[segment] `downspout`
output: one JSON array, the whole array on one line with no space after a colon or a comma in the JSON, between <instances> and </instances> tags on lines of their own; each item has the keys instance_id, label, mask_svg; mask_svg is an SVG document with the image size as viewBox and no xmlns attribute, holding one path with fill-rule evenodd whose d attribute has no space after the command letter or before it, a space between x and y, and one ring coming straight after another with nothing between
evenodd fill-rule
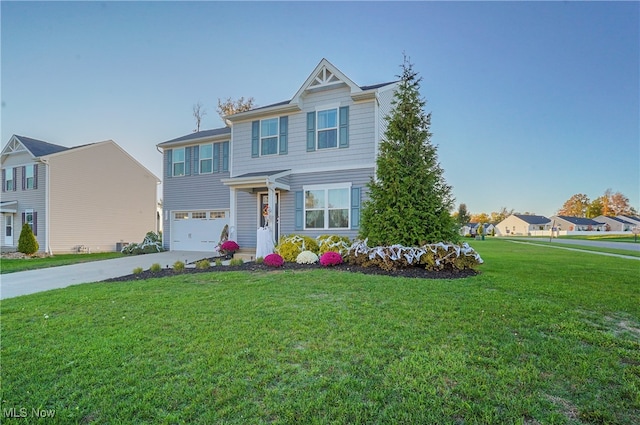
<instances>
[{"instance_id":1,"label":"downspout","mask_svg":"<svg viewBox=\"0 0 640 425\"><path fill-rule=\"evenodd\" d=\"M45 254L53 255L50 244L50 180L50 169L49 164L47 159L41 158L40 157L40 161L45 165L45 209L46 213L45 226Z\"/></svg>"}]
</instances>

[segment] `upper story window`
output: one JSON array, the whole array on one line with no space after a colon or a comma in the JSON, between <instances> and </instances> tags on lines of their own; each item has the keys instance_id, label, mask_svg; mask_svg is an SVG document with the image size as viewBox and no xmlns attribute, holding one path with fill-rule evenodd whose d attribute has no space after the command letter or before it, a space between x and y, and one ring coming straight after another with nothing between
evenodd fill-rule
<instances>
[{"instance_id":1,"label":"upper story window","mask_svg":"<svg viewBox=\"0 0 640 425\"><path fill-rule=\"evenodd\" d=\"M251 122L251 156L256 157L280 154L281 155L287 154L288 148L288 116L282 116L284 117L266 119L258 121Z\"/></svg>"},{"instance_id":2,"label":"upper story window","mask_svg":"<svg viewBox=\"0 0 640 425\"><path fill-rule=\"evenodd\" d=\"M25 167L25 188L28 189L33 189L36 187L35 184L35 169L37 166L35 163L34 165L30 165Z\"/></svg>"},{"instance_id":3,"label":"upper story window","mask_svg":"<svg viewBox=\"0 0 640 425\"><path fill-rule=\"evenodd\" d=\"M213 144L207 144L205 145L199 145L199 170L200 174L213 173Z\"/></svg>"},{"instance_id":4,"label":"upper story window","mask_svg":"<svg viewBox=\"0 0 640 425\"><path fill-rule=\"evenodd\" d=\"M338 115L338 109L330 109L317 112L317 148L320 149L337 147Z\"/></svg>"},{"instance_id":5,"label":"upper story window","mask_svg":"<svg viewBox=\"0 0 640 425\"><path fill-rule=\"evenodd\" d=\"M5 175L4 188L5 191L11 191L15 190L15 182L14 169L12 168L7 168L4 172Z\"/></svg>"},{"instance_id":6,"label":"upper story window","mask_svg":"<svg viewBox=\"0 0 640 425\"><path fill-rule=\"evenodd\" d=\"M313 151L322 149L339 148L347 148L349 145L349 106L341 107L336 106L331 108L323 109L307 113L307 151Z\"/></svg>"},{"instance_id":7,"label":"upper story window","mask_svg":"<svg viewBox=\"0 0 640 425\"><path fill-rule=\"evenodd\" d=\"M262 156L267 155L278 154L278 118L274 118L260 121L260 142L261 150L260 152Z\"/></svg>"},{"instance_id":8,"label":"upper story window","mask_svg":"<svg viewBox=\"0 0 640 425\"><path fill-rule=\"evenodd\" d=\"M185 148L177 148L173 149L172 160L173 176L181 176L185 175Z\"/></svg>"}]
</instances>

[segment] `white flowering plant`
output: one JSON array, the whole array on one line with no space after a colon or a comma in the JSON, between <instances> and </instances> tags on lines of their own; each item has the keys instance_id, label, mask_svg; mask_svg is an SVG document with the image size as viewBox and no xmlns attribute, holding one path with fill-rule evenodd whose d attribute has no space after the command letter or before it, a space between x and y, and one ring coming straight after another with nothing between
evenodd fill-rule
<instances>
[{"instance_id":1,"label":"white flowering plant","mask_svg":"<svg viewBox=\"0 0 640 425\"><path fill-rule=\"evenodd\" d=\"M317 263L319 259L318 255L317 255L311 251L307 250L306 250L302 252L296 257L296 263L301 264L313 264Z\"/></svg>"}]
</instances>

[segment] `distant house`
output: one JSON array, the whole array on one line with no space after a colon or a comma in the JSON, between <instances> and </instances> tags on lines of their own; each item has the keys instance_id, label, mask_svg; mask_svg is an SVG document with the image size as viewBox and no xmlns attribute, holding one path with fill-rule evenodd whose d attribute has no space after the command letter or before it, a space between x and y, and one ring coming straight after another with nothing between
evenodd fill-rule
<instances>
[{"instance_id":1,"label":"distant house","mask_svg":"<svg viewBox=\"0 0 640 425\"><path fill-rule=\"evenodd\" d=\"M463 237L469 235L474 236L478 234L479 227L480 223L468 223L461 228L460 233ZM495 228L494 224L487 223L483 223L483 230L482 234L487 235L491 235Z\"/></svg>"},{"instance_id":2,"label":"distant house","mask_svg":"<svg viewBox=\"0 0 640 425\"><path fill-rule=\"evenodd\" d=\"M605 230L610 231L631 231L634 226L634 223L626 219L618 217L613 217L601 215L602 216L595 217L594 220L601 223L605 224Z\"/></svg>"},{"instance_id":3,"label":"distant house","mask_svg":"<svg viewBox=\"0 0 640 425\"><path fill-rule=\"evenodd\" d=\"M551 222L548 217L532 215L513 214L503 220L495 226L496 230L496 234L503 236L516 235L529 235L531 231L548 230L551 228Z\"/></svg>"},{"instance_id":4,"label":"distant house","mask_svg":"<svg viewBox=\"0 0 640 425\"><path fill-rule=\"evenodd\" d=\"M606 227L604 223L589 218L554 215L550 218L559 231L605 231Z\"/></svg>"},{"instance_id":5,"label":"distant house","mask_svg":"<svg viewBox=\"0 0 640 425\"><path fill-rule=\"evenodd\" d=\"M111 140L69 148L14 134L1 151L2 193L0 220L2 231L2 251L16 251L20 233L24 223L30 225L42 251L57 253L73 252L83 248L92 251L114 251L121 242L140 242L147 232L156 230L157 204L157 187L159 179Z\"/></svg>"},{"instance_id":6,"label":"distant house","mask_svg":"<svg viewBox=\"0 0 640 425\"><path fill-rule=\"evenodd\" d=\"M640 217L636 216L626 215L620 215L616 217L624 220L633 224L633 226L640 226Z\"/></svg>"}]
</instances>

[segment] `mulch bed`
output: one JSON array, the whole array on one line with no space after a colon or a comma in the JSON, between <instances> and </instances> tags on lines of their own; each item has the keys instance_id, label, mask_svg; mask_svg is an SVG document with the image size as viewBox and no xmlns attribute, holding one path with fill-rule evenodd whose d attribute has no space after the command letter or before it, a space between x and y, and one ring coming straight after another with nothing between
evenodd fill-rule
<instances>
[{"instance_id":1,"label":"mulch bed","mask_svg":"<svg viewBox=\"0 0 640 425\"><path fill-rule=\"evenodd\" d=\"M105 282L120 282L153 278L175 276L181 274L205 273L235 271L260 272L274 272L286 270L305 270L325 268L319 264L307 265L309 264L286 263L281 267L275 268L253 262L247 262L237 266L215 266L208 269L185 268L183 272L177 272L170 268L165 268L157 272L153 272L146 270L138 274L132 274L120 277L105 280ZM455 270L430 271L420 267L412 267L389 271L383 270L377 267L364 267L351 265L347 263L335 266L328 269L345 272L354 272L366 274L413 278L430 279L457 279L469 277L477 275L478 271L471 269Z\"/></svg>"}]
</instances>

